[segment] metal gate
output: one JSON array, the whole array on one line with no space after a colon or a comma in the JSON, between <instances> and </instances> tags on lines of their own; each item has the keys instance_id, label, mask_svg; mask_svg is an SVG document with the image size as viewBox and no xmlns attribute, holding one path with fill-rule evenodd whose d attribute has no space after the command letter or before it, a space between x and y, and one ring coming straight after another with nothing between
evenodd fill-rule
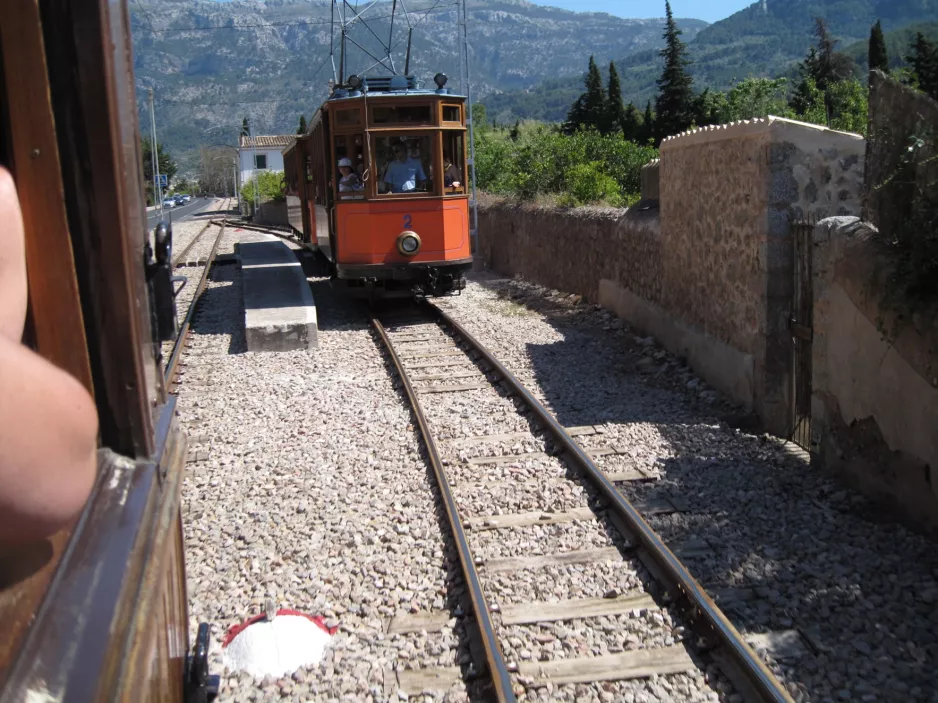
<instances>
[{"instance_id":1,"label":"metal gate","mask_svg":"<svg viewBox=\"0 0 938 703\"><path fill-rule=\"evenodd\" d=\"M813 301L812 284L812 237L815 223L808 221L795 221L791 225L794 248L794 284L792 310L790 324L793 343L792 360L791 419L791 440L810 452L812 443L811 418L812 336Z\"/></svg>"}]
</instances>

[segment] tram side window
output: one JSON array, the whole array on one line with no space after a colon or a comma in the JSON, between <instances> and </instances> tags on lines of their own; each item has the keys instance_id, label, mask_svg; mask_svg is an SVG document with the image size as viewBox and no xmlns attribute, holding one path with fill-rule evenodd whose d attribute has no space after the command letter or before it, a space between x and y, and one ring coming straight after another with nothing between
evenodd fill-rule
<instances>
[{"instance_id":1,"label":"tram side window","mask_svg":"<svg viewBox=\"0 0 938 703\"><path fill-rule=\"evenodd\" d=\"M379 168L378 192L384 194L395 194L433 191L431 168L433 158L430 136L405 135L377 137L375 141L375 158Z\"/></svg>"},{"instance_id":2,"label":"tram side window","mask_svg":"<svg viewBox=\"0 0 938 703\"><path fill-rule=\"evenodd\" d=\"M465 158L464 137L464 132L448 132L444 131L443 140L444 186L444 194L461 194L467 192L466 187L467 183Z\"/></svg>"},{"instance_id":3,"label":"tram side window","mask_svg":"<svg viewBox=\"0 0 938 703\"><path fill-rule=\"evenodd\" d=\"M364 199L364 185L362 175L364 170L363 147L362 149L363 139L361 135L335 135L336 181L340 199Z\"/></svg>"}]
</instances>

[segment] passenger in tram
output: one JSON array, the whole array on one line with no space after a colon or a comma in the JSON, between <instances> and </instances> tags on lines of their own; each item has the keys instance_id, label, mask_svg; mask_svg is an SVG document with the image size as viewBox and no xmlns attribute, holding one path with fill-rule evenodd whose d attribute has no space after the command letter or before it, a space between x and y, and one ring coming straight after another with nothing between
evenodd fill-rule
<instances>
[{"instance_id":1,"label":"passenger in tram","mask_svg":"<svg viewBox=\"0 0 938 703\"><path fill-rule=\"evenodd\" d=\"M453 163L451 158L448 153L444 152L444 185L450 187L461 187L461 173L459 168Z\"/></svg>"},{"instance_id":2,"label":"passenger in tram","mask_svg":"<svg viewBox=\"0 0 938 703\"><path fill-rule=\"evenodd\" d=\"M353 170L350 158L343 158L338 161L338 166L341 176L339 180L339 192L346 192L359 191L363 189L363 185L358 174Z\"/></svg>"},{"instance_id":3,"label":"passenger in tram","mask_svg":"<svg viewBox=\"0 0 938 703\"><path fill-rule=\"evenodd\" d=\"M399 193L415 191L426 182L427 178L420 160L409 157L403 143L397 142L391 147L395 158L388 165L383 179L386 187L393 193Z\"/></svg>"},{"instance_id":4,"label":"passenger in tram","mask_svg":"<svg viewBox=\"0 0 938 703\"><path fill-rule=\"evenodd\" d=\"M75 378L45 360L21 343L27 311L27 286L24 226L14 181L7 170L0 166L0 545L23 543L51 535L70 523L84 507L95 479L98 420L93 398Z\"/></svg>"}]
</instances>

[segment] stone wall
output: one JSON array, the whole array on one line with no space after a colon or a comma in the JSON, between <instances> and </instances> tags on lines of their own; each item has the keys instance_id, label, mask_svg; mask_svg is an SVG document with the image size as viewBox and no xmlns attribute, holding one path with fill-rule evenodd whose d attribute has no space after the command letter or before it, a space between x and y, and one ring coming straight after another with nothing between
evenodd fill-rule
<instances>
[{"instance_id":1,"label":"stone wall","mask_svg":"<svg viewBox=\"0 0 938 703\"><path fill-rule=\"evenodd\" d=\"M656 302L661 299L663 277L661 271L660 229L657 210L596 208L557 209L515 204L483 196L479 201L479 255L488 268L511 275L520 274L525 278L556 289L579 294L594 302L598 300L600 279L626 280L639 295Z\"/></svg>"},{"instance_id":2,"label":"stone wall","mask_svg":"<svg viewBox=\"0 0 938 703\"><path fill-rule=\"evenodd\" d=\"M794 220L840 214L859 214L862 196L864 143L862 137L786 119L772 117L697 130L667 139L661 146L661 217L664 248L669 252L664 274L667 285L666 309L708 337L753 357L752 404L769 431L784 435L790 430L791 342L789 327L793 289L793 246L790 223Z\"/></svg>"},{"instance_id":3,"label":"stone wall","mask_svg":"<svg viewBox=\"0 0 938 703\"><path fill-rule=\"evenodd\" d=\"M896 338L891 338L896 313L883 304L883 291L893 265L873 239L870 227L855 218L832 218L818 223L813 235L814 339L812 347L812 431L820 440L818 453L822 462L859 489L893 507L897 516L914 526L938 534L938 309L924 310L898 328Z\"/></svg>"},{"instance_id":4,"label":"stone wall","mask_svg":"<svg viewBox=\"0 0 938 703\"><path fill-rule=\"evenodd\" d=\"M770 118L698 130L667 139L661 146L657 177L661 211L649 198L628 211L591 209L561 210L483 201L479 225L479 253L490 268L569 292L578 293L609 308L638 328L659 338L670 351L683 355L710 385L756 411L770 432L788 433L791 341L788 323L791 308L793 256L789 220L835 214L859 214L862 185L864 141L861 137L782 119ZM646 169L651 193L654 169Z\"/></svg>"},{"instance_id":5,"label":"stone wall","mask_svg":"<svg viewBox=\"0 0 938 703\"><path fill-rule=\"evenodd\" d=\"M284 226L290 226L287 203L284 201L271 201L264 202L259 205L257 213L254 219L255 223L262 224Z\"/></svg>"}]
</instances>

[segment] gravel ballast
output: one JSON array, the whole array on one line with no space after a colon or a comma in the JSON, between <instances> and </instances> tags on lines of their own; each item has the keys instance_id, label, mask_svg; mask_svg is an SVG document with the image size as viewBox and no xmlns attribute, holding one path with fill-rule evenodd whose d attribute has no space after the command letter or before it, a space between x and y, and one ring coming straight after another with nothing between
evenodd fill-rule
<instances>
[{"instance_id":1,"label":"gravel ballast","mask_svg":"<svg viewBox=\"0 0 938 703\"><path fill-rule=\"evenodd\" d=\"M385 635L387 621L396 614L444 607L450 581L444 553L445 545L431 485L409 414L396 391L362 313L332 293L326 278L314 278L313 287L321 318L320 347L316 352L245 353L240 275L236 266L216 266L195 318L180 385L179 412L193 452L206 451L209 459L188 465L183 492L191 637L202 620L212 625L211 669L222 676L221 700L386 700L397 695L394 685L384 690L385 672L412 659L452 666L463 653L456 636L435 634L423 638ZM263 611L266 598L274 598L278 606L325 617L327 624L339 628L320 665L279 680L255 680L244 674L222 669L219 643L228 628ZM233 226L224 235L227 250L238 235ZM466 692L457 686L448 700L463 700Z\"/></svg>"},{"instance_id":2,"label":"gravel ballast","mask_svg":"<svg viewBox=\"0 0 938 703\"><path fill-rule=\"evenodd\" d=\"M314 352L246 353L238 266L216 266L197 312L179 386L179 412L194 456L182 489L191 637L202 620L212 625L211 669L222 676L221 700L400 701L394 669L452 666L469 658L467 629L453 617L441 631L387 634L388 621L400 614L451 609L463 591L432 476L401 393L360 308L329 288L328 280L307 259L319 316L319 348ZM654 480L618 483L620 490L638 505L672 501L678 511L645 515L672 549L692 541L712 549L691 551L684 561L705 587L750 590L758 597L728 601L724 611L745 635L795 630L801 646L792 654L765 657L798 701L936 701L932 679L938 652L938 562L933 543L894 525L869 521L866 501L811 468L799 453L777 440L734 429L724 419L739 414L687 367L610 315L573 297L480 272L460 296L437 301L499 358L567 426L597 425L603 432L576 438L585 448L616 451L594 461L607 472L639 469ZM460 394L421 394L465 517L594 507L592 488L571 480L558 457L524 457L491 466L465 463L473 458L553 451L540 435L478 441L477 436L531 433L532 424L517 412L519 401L487 388ZM281 679L260 680L222 668L219 643L228 628L264 610L266 601L321 617L338 629L322 663ZM504 626L493 613L508 659L518 662L593 656L681 642L682 622L666 609L652 608L631 614L544 625ZM650 574L623 549L623 560L486 574L487 597L499 606L649 590ZM737 701L718 671L697 661L702 670L632 681L555 686L522 679L522 700L617 701ZM603 519L469 533L476 559L522 557L622 544ZM442 334L403 346L415 354L452 343ZM466 701L468 693L460 683L445 695L425 700ZM218 253L231 253L240 233L230 226ZM417 382L417 386L485 381L479 377ZM479 370L467 361L447 368L459 374ZM429 375L446 373L430 367L411 372ZM433 361L414 357L407 366Z\"/></svg>"},{"instance_id":3,"label":"gravel ballast","mask_svg":"<svg viewBox=\"0 0 938 703\"><path fill-rule=\"evenodd\" d=\"M760 598L728 604L724 610L745 635L797 629L800 649L776 659L768 653L769 664L798 701L937 701L933 678L938 652L938 558L934 544L898 525L873 521L866 500L811 467L802 454L779 440L734 429L727 420L743 427L738 411L693 375L693 371L658 347L653 339L634 335L622 321L574 296L480 271L462 294L439 303L537 395L565 426L602 425L606 433L580 438L583 446L619 445L627 453L595 459L605 472L636 466L661 476L658 481L619 483L620 490L632 501L680 497L687 511L645 517L671 546L687 539L704 540L713 547L713 555L685 559L697 579L708 588L754 586Z\"/></svg>"}]
</instances>

